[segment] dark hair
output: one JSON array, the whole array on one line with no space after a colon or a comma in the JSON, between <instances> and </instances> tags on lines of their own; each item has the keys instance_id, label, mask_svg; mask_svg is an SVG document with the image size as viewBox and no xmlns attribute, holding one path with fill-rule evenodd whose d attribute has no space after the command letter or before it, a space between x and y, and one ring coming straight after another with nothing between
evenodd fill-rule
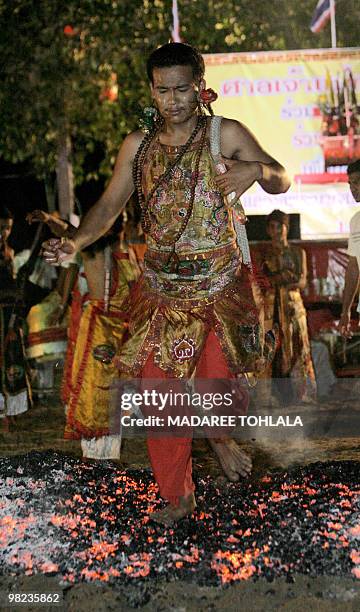
<instances>
[{"instance_id":1,"label":"dark hair","mask_svg":"<svg viewBox=\"0 0 360 612\"><path fill-rule=\"evenodd\" d=\"M161 68L177 66L191 66L193 72L193 76L196 81L199 81L203 78L205 70L205 66L203 58L199 51L190 45L182 43L169 43L160 47L151 53L147 61L147 72L149 80L153 83L153 72L154 68Z\"/></svg>"},{"instance_id":2,"label":"dark hair","mask_svg":"<svg viewBox=\"0 0 360 612\"><path fill-rule=\"evenodd\" d=\"M3 219L14 219L14 215L7 207L2 204L0 204L0 218Z\"/></svg>"},{"instance_id":3,"label":"dark hair","mask_svg":"<svg viewBox=\"0 0 360 612\"><path fill-rule=\"evenodd\" d=\"M359 159L354 162L348 165L347 172L348 175L356 172L360 172L360 159Z\"/></svg>"},{"instance_id":4,"label":"dark hair","mask_svg":"<svg viewBox=\"0 0 360 612\"><path fill-rule=\"evenodd\" d=\"M275 221L281 224L285 224L289 229L289 215L278 209L275 209L267 216L266 221L267 226L271 221Z\"/></svg>"}]
</instances>

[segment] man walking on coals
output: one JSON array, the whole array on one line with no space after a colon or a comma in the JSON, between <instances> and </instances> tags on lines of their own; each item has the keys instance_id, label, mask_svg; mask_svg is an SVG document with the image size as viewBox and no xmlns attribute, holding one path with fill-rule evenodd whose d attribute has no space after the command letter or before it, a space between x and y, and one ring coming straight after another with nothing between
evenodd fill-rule
<instances>
[{"instance_id":1,"label":"man walking on coals","mask_svg":"<svg viewBox=\"0 0 360 612\"><path fill-rule=\"evenodd\" d=\"M181 43L170 43L159 48L150 55L147 66L151 92L157 112L154 124L145 136L140 130L129 134L124 141L118 155L112 179L103 195L85 217L73 239L64 241L53 239L45 247L45 260L56 264L96 240L109 229L136 188L142 209L142 222L147 244L143 273L129 302L129 335L119 355L120 376L149 379L209 379L209 387L214 380L235 378L265 366L272 353L273 337L263 337L259 311L248 275L241 269L242 259L233 222L233 212L241 220L240 196L256 181L270 194L284 193L290 185L283 167L264 151L246 127L236 121L216 118L204 114L213 92L206 89L203 58L195 48ZM148 438L148 448L154 474L161 494L169 503L164 509L151 515L152 519L168 525L191 513L196 506L191 461L191 437ZM209 440L228 478L233 481L251 473L251 460L229 436ZM212 153L217 138L228 170L218 177ZM231 207L225 197L234 192L236 196ZM243 410L248 406L245 396Z\"/></svg>"}]
</instances>

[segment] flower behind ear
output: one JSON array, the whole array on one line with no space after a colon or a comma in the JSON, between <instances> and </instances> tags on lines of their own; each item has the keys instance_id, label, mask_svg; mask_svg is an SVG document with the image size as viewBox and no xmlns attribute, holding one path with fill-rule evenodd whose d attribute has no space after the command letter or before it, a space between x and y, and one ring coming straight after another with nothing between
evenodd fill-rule
<instances>
[{"instance_id":1,"label":"flower behind ear","mask_svg":"<svg viewBox=\"0 0 360 612\"><path fill-rule=\"evenodd\" d=\"M218 98L218 94L212 89L210 88L208 89L203 89L200 93L200 98L201 102L205 105L208 105L214 102Z\"/></svg>"},{"instance_id":2,"label":"flower behind ear","mask_svg":"<svg viewBox=\"0 0 360 612\"><path fill-rule=\"evenodd\" d=\"M199 96L201 105L204 106L211 116L215 115L214 114L211 105L212 101L213 103L217 98L218 96L215 91L210 88L208 89L204 89L200 92Z\"/></svg>"}]
</instances>

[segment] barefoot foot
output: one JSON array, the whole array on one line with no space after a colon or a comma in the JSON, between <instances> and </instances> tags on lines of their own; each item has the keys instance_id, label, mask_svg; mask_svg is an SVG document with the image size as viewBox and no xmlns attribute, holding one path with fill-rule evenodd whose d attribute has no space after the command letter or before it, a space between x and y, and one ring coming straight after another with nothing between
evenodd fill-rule
<instances>
[{"instance_id":1,"label":"barefoot foot","mask_svg":"<svg viewBox=\"0 0 360 612\"><path fill-rule=\"evenodd\" d=\"M194 494L192 492L187 498L183 497L179 497L179 505L175 506L169 503L164 509L150 514L150 518L156 522L163 525L168 526L172 525L186 516L190 514L194 511L196 507L196 503Z\"/></svg>"},{"instance_id":2,"label":"barefoot foot","mask_svg":"<svg viewBox=\"0 0 360 612\"><path fill-rule=\"evenodd\" d=\"M239 481L239 476L246 477L251 473L252 465L251 459L245 452L241 450L236 441L230 438L225 438L223 439L208 439L209 444L216 454L222 468L228 479L233 482Z\"/></svg>"}]
</instances>

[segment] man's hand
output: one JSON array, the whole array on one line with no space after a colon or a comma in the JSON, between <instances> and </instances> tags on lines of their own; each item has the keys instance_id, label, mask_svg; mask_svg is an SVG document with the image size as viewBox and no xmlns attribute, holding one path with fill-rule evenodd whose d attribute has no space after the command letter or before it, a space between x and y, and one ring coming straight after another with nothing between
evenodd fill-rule
<instances>
[{"instance_id":1,"label":"man's hand","mask_svg":"<svg viewBox=\"0 0 360 612\"><path fill-rule=\"evenodd\" d=\"M224 158L222 160L228 169L226 173L220 175L215 178L216 183L225 196L233 192L236 194L236 199L239 199L242 194L257 180L262 179L262 168L259 162L238 161Z\"/></svg>"},{"instance_id":2,"label":"man's hand","mask_svg":"<svg viewBox=\"0 0 360 612\"><path fill-rule=\"evenodd\" d=\"M340 334L347 338L349 338L353 335L350 329L351 317L351 311L349 310L345 310L347 311L342 312L339 323L339 330Z\"/></svg>"},{"instance_id":3,"label":"man's hand","mask_svg":"<svg viewBox=\"0 0 360 612\"><path fill-rule=\"evenodd\" d=\"M42 246L42 255L45 261L51 265L55 266L61 264L62 262L70 260L77 250L75 243L73 240L61 238L62 239L52 238L45 242Z\"/></svg>"}]
</instances>

